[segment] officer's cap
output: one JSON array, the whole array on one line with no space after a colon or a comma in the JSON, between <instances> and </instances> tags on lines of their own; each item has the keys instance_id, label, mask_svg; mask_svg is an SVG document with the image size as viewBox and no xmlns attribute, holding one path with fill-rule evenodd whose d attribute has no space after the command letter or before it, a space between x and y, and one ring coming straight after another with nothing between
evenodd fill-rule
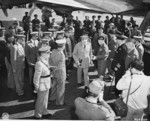
<instances>
[{"instance_id":1,"label":"officer's cap","mask_svg":"<svg viewBox=\"0 0 150 121\"><path fill-rule=\"evenodd\" d=\"M133 36L133 38L140 42L141 42L142 38L142 36Z\"/></svg>"},{"instance_id":2,"label":"officer's cap","mask_svg":"<svg viewBox=\"0 0 150 121\"><path fill-rule=\"evenodd\" d=\"M49 53L50 51L50 46L45 46L38 49L38 51L42 53Z\"/></svg>"},{"instance_id":3,"label":"officer's cap","mask_svg":"<svg viewBox=\"0 0 150 121\"><path fill-rule=\"evenodd\" d=\"M46 31L42 33L45 35L51 35L52 33L53 32Z\"/></svg>"},{"instance_id":4,"label":"officer's cap","mask_svg":"<svg viewBox=\"0 0 150 121\"><path fill-rule=\"evenodd\" d=\"M145 33L144 38L145 41L150 41L150 33Z\"/></svg>"},{"instance_id":5,"label":"officer's cap","mask_svg":"<svg viewBox=\"0 0 150 121\"><path fill-rule=\"evenodd\" d=\"M15 37L19 39L20 38L25 38L25 35L19 34L15 35Z\"/></svg>"},{"instance_id":6,"label":"officer's cap","mask_svg":"<svg viewBox=\"0 0 150 121\"><path fill-rule=\"evenodd\" d=\"M42 41L42 43L48 43L49 41L49 39L44 38L40 41Z\"/></svg>"},{"instance_id":7,"label":"officer's cap","mask_svg":"<svg viewBox=\"0 0 150 121\"><path fill-rule=\"evenodd\" d=\"M51 32L55 32L55 29L47 29Z\"/></svg>"},{"instance_id":8,"label":"officer's cap","mask_svg":"<svg viewBox=\"0 0 150 121\"><path fill-rule=\"evenodd\" d=\"M63 38L63 39L56 40L57 45L60 46L64 46L62 45L66 44L66 39Z\"/></svg>"},{"instance_id":9,"label":"officer's cap","mask_svg":"<svg viewBox=\"0 0 150 121\"><path fill-rule=\"evenodd\" d=\"M34 36L38 35L38 32L32 32L31 35Z\"/></svg>"}]
</instances>

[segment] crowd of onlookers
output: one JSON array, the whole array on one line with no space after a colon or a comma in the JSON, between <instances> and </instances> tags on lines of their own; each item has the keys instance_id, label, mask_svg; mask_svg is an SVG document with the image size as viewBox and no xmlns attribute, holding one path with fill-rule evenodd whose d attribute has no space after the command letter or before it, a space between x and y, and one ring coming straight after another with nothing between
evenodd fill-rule
<instances>
[{"instance_id":1,"label":"crowd of onlookers","mask_svg":"<svg viewBox=\"0 0 150 121\"><path fill-rule=\"evenodd\" d=\"M76 16L76 20L71 16L67 17L63 16L63 21L59 24L56 22L54 17L51 22L46 19L45 21L45 27L41 27L41 22L38 18L37 14L34 15L34 19L32 21L27 11L22 19L23 27L20 26L19 21L15 20L12 25L7 30L3 27L0 28L0 68L2 73L6 65L7 71L7 87L13 89L15 88L16 92L19 96L23 96L25 92L23 88L24 84L24 70L28 64L29 79L29 83L33 91L38 93L36 108L37 113L36 118L41 118L40 110L48 108L46 106L48 98L52 101L56 100L56 105L64 105L65 81L69 76L69 71L76 67L77 69L77 82L78 86L84 85L85 88L85 94L88 95L86 99L78 99L74 102L77 108L76 113L81 119L101 119L114 120L115 113L103 99L103 85L101 81L94 81L90 85L88 72L90 67L94 65L95 68L98 72L98 78L103 81L107 73L111 79L115 76L115 88L114 92L117 97L123 92L123 97L125 95L127 88L128 90L130 80L128 78L132 77L136 81L139 80L138 84L135 82L133 89L130 90L134 91L140 84L140 89L138 89L137 94L129 96L128 107L129 105L127 119L131 119L135 116L142 116L144 111L142 109L146 108L147 104L147 98L149 86L145 84L149 78L142 72L145 65L148 66L147 60L143 65L144 46L148 48L148 44L144 44L149 41L149 34L146 34L148 39L143 36L132 16L128 22L123 19L123 15L117 15L110 18L106 15L106 20L101 20L101 16L93 16L91 21L88 16L85 16L85 20L83 22ZM43 87L38 91L37 80L42 80L42 78L51 78L52 80L51 93L47 98L49 87L44 87L44 92L43 92ZM97 101L101 102L104 107L104 112L100 111L100 113L108 113L105 115L101 115L93 112L99 112L99 105L97 111L91 112L89 110L94 109L93 104L97 104ZM45 68L47 67L51 68L51 72L50 72ZM146 70L145 74L149 74L149 70ZM52 76L48 73L53 73L53 78ZM40 78L39 74L44 74ZM141 89L143 93L138 93ZM139 98L143 95L143 99ZM46 101L42 103L39 101ZM136 114L137 111L141 112ZM84 80L84 84L83 84L82 80ZM100 118L104 116L106 118ZM41 72L42 68L44 71Z\"/></svg>"}]
</instances>

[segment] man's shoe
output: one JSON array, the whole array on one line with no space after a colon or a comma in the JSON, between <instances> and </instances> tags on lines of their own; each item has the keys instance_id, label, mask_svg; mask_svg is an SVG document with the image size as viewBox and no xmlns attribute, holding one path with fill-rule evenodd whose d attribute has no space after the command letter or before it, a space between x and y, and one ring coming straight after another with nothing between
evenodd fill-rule
<instances>
[{"instance_id":1,"label":"man's shoe","mask_svg":"<svg viewBox=\"0 0 150 121\"><path fill-rule=\"evenodd\" d=\"M41 120L43 118L35 117L34 115L34 119L37 120Z\"/></svg>"},{"instance_id":2,"label":"man's shoe","mask_svg":"<svg viewBox=\"0 0 150 121\"><path fill-rule=\"evenodd\" d=\"M46 119L50 119L52 116L52 114L45 114L47 115L43 115L42 118Z\"/></svg>"}]
</instances>

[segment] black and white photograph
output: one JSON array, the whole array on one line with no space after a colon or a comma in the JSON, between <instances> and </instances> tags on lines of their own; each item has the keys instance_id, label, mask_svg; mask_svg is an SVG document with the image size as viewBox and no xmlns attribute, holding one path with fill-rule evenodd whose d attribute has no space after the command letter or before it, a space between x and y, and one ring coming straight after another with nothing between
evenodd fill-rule
<instances>
[{"instance_id":1,"label":"black and white photograph","mask_svg":"<svg viewBox=\"0 0 150 121\"><path fill-rule=\"evenodd\" d=\"M94 121L150 121L150 0L0 0L0 120L52 120L69 121L73 120Z\"/></svg>"}]
</instances>

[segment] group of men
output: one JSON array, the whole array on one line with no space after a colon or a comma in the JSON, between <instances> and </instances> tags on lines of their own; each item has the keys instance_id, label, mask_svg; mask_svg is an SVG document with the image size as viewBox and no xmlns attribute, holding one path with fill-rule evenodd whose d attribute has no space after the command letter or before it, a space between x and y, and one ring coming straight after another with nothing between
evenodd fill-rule
<instances>
[{"instance_id":1,"label":"group of men","mask_svg":"<svg viewBox=\"0 0 150 121\"><path fill-rule=\"evenodd\" d=\"M7 69L8 76L7 83L8 88L15 88L18 95L21 96L25 93L23 88L24 84L24 68L26 67L25 62L27 62L29 69L29 82L33 91L37 92L38 96L36 104L36 109L35 118L42 118L41 110L47 108L47 103L48 99L52 101L56 100L56 105L64 105L65 84L68 74L69 70L73 69L73 62L77 69L77 82L80 87L82 84L82 80L84 80L85 92L89 89L89 80L88 71L90 66L94 64L95 67L98 71L98 77L103 78L106 72L106 68L108 68L108 72L110 76L115 76L115 80L116 84L130 66L131 61L136 58L143 60L144 49L142 45L143 41L143 38L140 31L134 21L126 23L122 15L121 17L117 16L110 19L107 15L104 23L101 19L101 16L98 16L98 20L95 20L96 16L92 16L92 21L89 20L87 15L83 23L79 20L74 20L73 17L63 20L63 25L61 22L61 27L56 26L54 19L50 29L42 32L41 26L36 13L34 21L33 19L32 24L28 24L26 16L23 19L24 29L19 25L18 21L14 21L12 26L10 26L8 32L7 30L5 34L5 28L0 28L1 36L0 40L1 52L0 56L1 62L1 69L5 61ZM48 98L49 92L50 86L48 82L47 78L51 79L51 73L53 73L53 76L51 84L51 94ZM120 93L116 88L115 93L118 96ZM52 70L52 72L48 71L47 68ZM82 71L84 76L82 77Z\"/></svg>"}]
</instances>

